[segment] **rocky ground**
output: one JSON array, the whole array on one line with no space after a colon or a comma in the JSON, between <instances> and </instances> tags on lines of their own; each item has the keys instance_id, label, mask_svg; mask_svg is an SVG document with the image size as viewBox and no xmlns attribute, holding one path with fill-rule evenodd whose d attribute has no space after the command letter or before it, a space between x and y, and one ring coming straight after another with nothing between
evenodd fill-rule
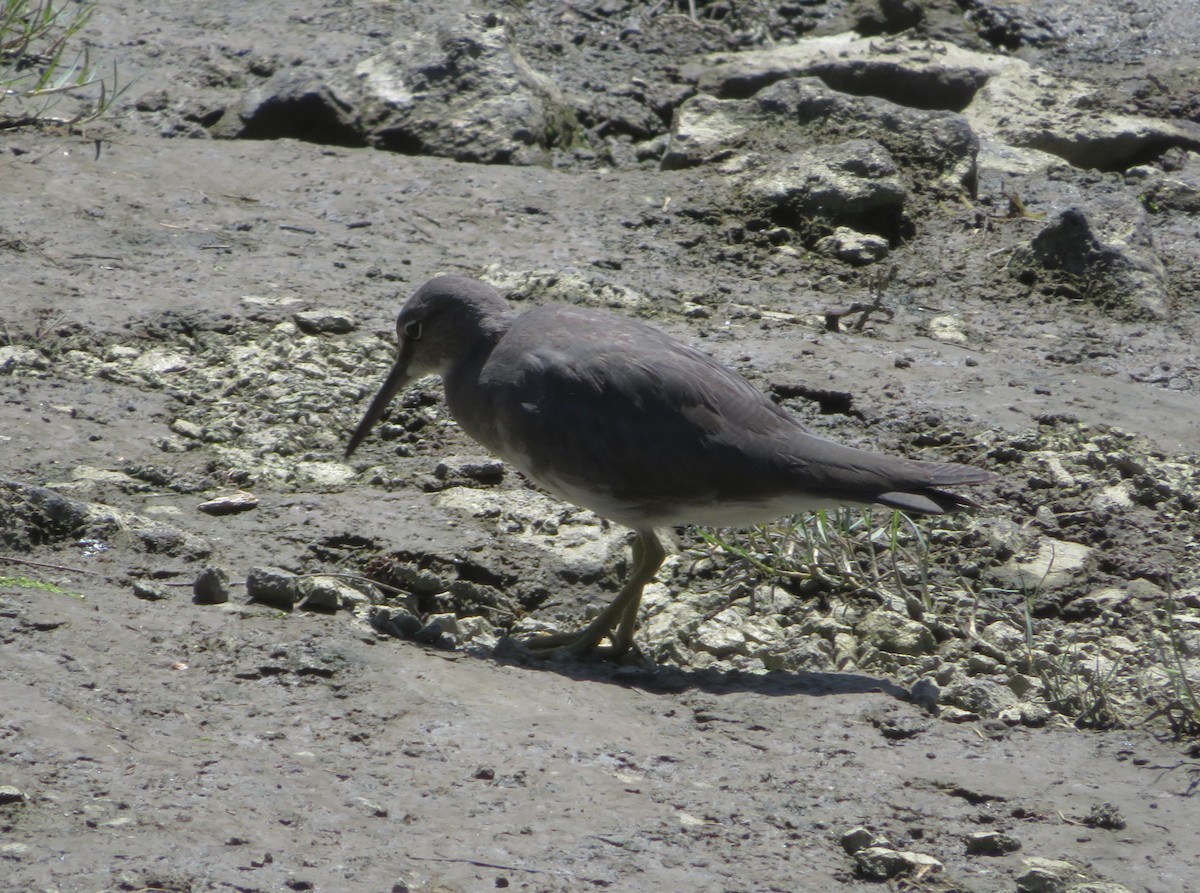
<instances>
[{"instance_id":1,"label":"rocky ground","mask_svg":"<svg viewBox=\"0 0 1200 893\"><path fill-rule=\"evenodd\" d=\"M1197 360L1200 210L1200 24L1165 2L646 3L166 3L101 2L80 39L129 86L100 121L0 131L0 890L738 890L1187 891L1200 868L1194 798L1200 779L1200 364ZM455 428L432 381L411 390L349 464L341 456L348 435L390 363L393 314L413 288L439 271L481 276L522 305L570 300L645 319L714 353L829 437L892 452L978 464L997 472L972 515L899 524L882 512L747 532L685 530L646 599L638 652L620 665L534 660L507 636L576 625L613 594L629 562L624 531L536 492Z\"/></svg>"}]
</instances>

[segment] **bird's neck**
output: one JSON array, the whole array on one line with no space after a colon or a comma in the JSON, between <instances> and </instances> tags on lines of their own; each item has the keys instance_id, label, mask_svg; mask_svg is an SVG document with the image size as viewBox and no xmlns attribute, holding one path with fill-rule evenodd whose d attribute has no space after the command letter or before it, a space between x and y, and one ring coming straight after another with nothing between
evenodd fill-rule
<instances>
[{"instance_id":1,"label":"bird's neck","mask_svg":"<svg viewBox=\"0 0 1200 893\"><path fill-rule=\"evenodd\" d=\"M493 409L486 400L479 399L483 394L479 386L482 370L503 333L502 329L492 337L485 335L478 340L459 362L455 363L442 375L446 402L451 414L467 434L485 446L492 447L492 423Z\"/></svg>"}]
</instances>

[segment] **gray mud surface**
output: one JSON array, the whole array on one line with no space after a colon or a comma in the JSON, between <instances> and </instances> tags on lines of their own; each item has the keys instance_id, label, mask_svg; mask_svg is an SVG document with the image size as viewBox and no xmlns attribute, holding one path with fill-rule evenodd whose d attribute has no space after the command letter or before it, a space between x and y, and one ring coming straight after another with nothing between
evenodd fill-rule
<instances>
[{"instance_id":1,"label":"gray mud surface","mask_svg":"<svg viewBox=\"0 0 1200 893\"><path fill-rule=\"evenodd\" d=\"M133 83L114 116L84 128L0 131L0 890L639 891L1190 891L1200 876L1200 359L1200 161L1190 135L1200 122L1200 20L1167 3L697 3L572 3L163 3L100 2L85 37ZM341 458L346 439L391 362L393 317L407 294L437 272L487 277L521 304L573 299L641 318L711 351L830 437L897 453L980 464L997 472L973 515L920 523L929 551L929 587L913 593L766 580L689 529L648 593L638 653L622 664L533 660L518 647L492 648L505 633L577 625L616 591L628 560L623 531L535 492L457 430L429 381L411 390L349 464ZM985 140L973 193L943 193L893 144L909 198L882 262L859 267L816 248L826 231L756 206L737 147L693 164L662 164L680 109L699 92L696 62L847 33L897 30L920 10L909 36L1013 60L1096 89L1083 118L1150 121L1120 165L1034 164ZM399 42L418 55L425 34L477 14L561 92L571 136L478 159L484 139L437 144L328 124L322 144L263 99L288 73L348 87L357 64ZM371 573L405 591L392 595L351 580L294 608L251 599L241 582L260 566L306 575ZM1087 242L1083 266L1042 270L1076 207L1140 213L1132 234ZM873 880L870 853L844 838L859 825L908 858L890 880ZM824 316L879 294L886 308L861 329L827 330ZM229 599L194 597L193 582L209 567L229 578ZM251 510L215 514L199 505L243 492L258 500ZM751 133L754 152L778 135Z\"/></svg>"}]
</instances>

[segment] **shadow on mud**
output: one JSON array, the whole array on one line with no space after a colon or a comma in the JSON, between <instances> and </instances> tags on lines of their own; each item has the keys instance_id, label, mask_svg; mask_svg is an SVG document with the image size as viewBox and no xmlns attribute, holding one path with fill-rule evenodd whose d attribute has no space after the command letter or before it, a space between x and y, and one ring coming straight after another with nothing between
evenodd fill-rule
<instances>
[{"instance_id":1,"label":"shadow on mud","mask_svg":"<svg viewBox=\"0 0 1200 893\"><path fill-rule=\"evenodd\" d=\"M611 684L655 694L675 694L690 691L698 691L714 694L751 693L772 696L820 696L881 693L903 701L913 700L908 690L888 680L854 673L772 671L765 673L751 673L738 670L691 669L649 664L638 666L612 664L597 660L563 659L540 660L524 653L518 644L514 649L500 648L498 653L485 658L504 665L555 673L574 680Z\"/></svg>"}]
</instances>

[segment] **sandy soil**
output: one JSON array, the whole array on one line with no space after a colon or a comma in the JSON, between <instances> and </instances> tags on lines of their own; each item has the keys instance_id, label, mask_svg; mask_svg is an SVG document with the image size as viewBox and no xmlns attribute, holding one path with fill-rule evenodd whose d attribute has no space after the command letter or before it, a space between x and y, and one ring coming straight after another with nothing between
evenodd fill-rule
<instances>
[{"instance_id":1,"label":"sandy soil","mask_svg":"<svg viewBox=\"0 0 1200 893\"><path fill-rule=\"evenodd\" d=\"M436 272L582 271L641 296L632 312L707 348L763 386L796 384L853 395L854 413L828 416L803 399L788 405L840 439L991 465L1002 477L980 495L989 507L946 541L965 547L997 524L1036 530L1046 510L1080 517L1074 536L1103 550L1076 582L1037 608L1044 623L1071 626L1073 598L1146 580L1195 592L1198 525L1192 485L1200 433L1196 243L1180 236L1168 260L1177 302L1168 320L1131 322L1026 293L995 257L1038 231L1034 218L973 229L973 210L948 209L898 253L893 317L859 335L821 331L820 312L866 296L867 276L823 261L730 244L713 221L727 195L713 172L608 165L580 153L552 167L487 166L298 142L164 138L241 85L264 57L334 65L378 51L418 8L295 2L247 15L239 4L100 4L91 39L139 81L123 101L129 116L76 133L15 131L0 143L0 349L17 348L0 361L0 479L101 505L85 538L6 520L4 557L41 563L0 566L0 890L647 891L875 890L840 842L858 824L945 867L881 885L885 890L1014 891L1031 857L1074 862L1075 878L1157 893L1191 890L1200 868L1195 808L1200 762L1162 722L1083 732L1058 715L1040 729L986 717L952 724L909 702L909 685L882 669L749 671L727 663L683 667L645 655L625 666L493 658L483 649L443 650L383 635L351 612L282 611L256 603L193 604L191 582L204 566L222 566L236 582L253 566L349 571L390 550L475 563L551 623L606 597L626 562L617 530L569 564L549 534L506 536L496 518L444 498L448 489L520 502L529 492L512 472L495 484L436 481L440 459L483 454L448 422L431 388L413 398L391 441L373 440L354 469L339 464L343 442L389 362L390 329L400 301ZM1101 435L1109 425L1133 435L1121 443L1153 484L1156 467L1181 469L1173 491L1119 516L1096 514L1087 493L1048 504L1012 443L1058 437L1064 455ZM1080 65L1093 78L1112 73L1114 108L1131 99L1121 65L1147 48L1080 31ZM722 26L664 25L657 44L680 56L721 46ZM291 320L305 309L348 310L357 320L351 335L303 335ZM562 5L508 8L537 63L539 26L565 28ZM196 505L243 487L260 498L254 512L212 517ZM1007 855L968 854L969 834L1008 834L1022 845ZM970 334L963 344L930 337L930 313L952 312ZM1146 651L1142 620L1082 614ZM1039 61L1069 69L1071 55L1054 46ZM943 583L955 568L950 546L935 561ZM1182 216L1162 231L1184 235L1196 220ZM1036 211L1039 182L1031 179L1021 196ZM981 565L1005 559L978 546ZM162 89L166 102L134 103ZM551 508L558 528L574 516Z\"/></svg>"}]
</instances>

